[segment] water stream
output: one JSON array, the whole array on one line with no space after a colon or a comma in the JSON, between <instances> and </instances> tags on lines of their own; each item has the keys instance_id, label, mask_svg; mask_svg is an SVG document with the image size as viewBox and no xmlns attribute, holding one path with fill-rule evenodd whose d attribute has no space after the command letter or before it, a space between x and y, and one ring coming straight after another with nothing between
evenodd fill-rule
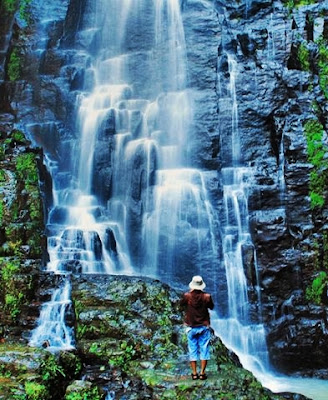
<instances>
[{"instance_id":1,"label":"water stream","mask_svg":"<svg viewBox=\"0 0 328 400\"><path fill-rule=\"evenodd\" d=\"M223 194L224 214L222 223L223 247L223 254L227 283L228 303L225 315L220 315L214 319L213 324L217 332L227 346L237 353L244 364L247 359L247 368L251 370L267 371L269 367L268 353L266 345L265 329L261 321L261 300L259 290L259 283L257 274L256 255L249 228L248 197L248 190L251 183L252 173L251 168L242 165L238 121L238 106L236 92L237 62L228 54L229 75L228 82L221 82L220 88L227 86L227 90L221 92L220 106L225 110L230 110L231 125L231 142L227 145L231 147L230 158L226 159L226 166L221 171L223 187ZM251 313L248 291L251 284L257 296L258 307L256 319L250 317ZM247 267L245 263L246 256L253 261ZM248 278L244 269L248 269ZM222 98L222 93L227 94Z\"/></svg>"}]
</instances>

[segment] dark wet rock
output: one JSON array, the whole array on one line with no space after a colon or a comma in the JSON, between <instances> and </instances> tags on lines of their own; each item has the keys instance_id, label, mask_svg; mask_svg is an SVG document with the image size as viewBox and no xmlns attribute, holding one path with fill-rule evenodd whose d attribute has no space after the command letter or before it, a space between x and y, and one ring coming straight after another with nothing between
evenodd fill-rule
<instances>
[{"instance_id":1,"label":"dark wet rock","mask_svg":"<svg viewBox=\"0 0 328 400\"><path fill-rule=\"evenodd\" d=\"M84 385L89 388L95 383L105 392L132 399L156 399L164 396L169 399L194 399L205 398L214 399L223 394L237 398L243 395L247 398L290 399L297 399L292 394L274 395L260 385L249 372L243 370L237 356L227 349L218 337L212 338L212 359L208 368L209 378L205 384L191 381L182 314L179 304L181 293L156 280L136 277L87 275L89 276L75 276L73 280L72 296L75 304L77 341L77 351L84 365L82 372ZM71 385L80 387L79 381ZM71 391L73 387L69 386L67 390Z\"/></svg>"}]
</instances>

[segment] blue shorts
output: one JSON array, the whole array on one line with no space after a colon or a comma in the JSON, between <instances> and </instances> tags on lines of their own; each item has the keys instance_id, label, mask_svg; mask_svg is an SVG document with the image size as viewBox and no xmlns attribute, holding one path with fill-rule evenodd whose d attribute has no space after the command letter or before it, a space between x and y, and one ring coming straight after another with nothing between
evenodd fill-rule
<instances>
[{"instance_id":1,"label":"blue shorts","mask_svg":"<svg viewBox=\"0 0 328 400\"><path fill-rule=\"evenodd\" d=\"M210 346L211 332L208 326L201 326L199 327L187 328L188 347L189 355L189 361L197 361L198 359L203 360L210 360Z\"/></svg>"}]
</instances>

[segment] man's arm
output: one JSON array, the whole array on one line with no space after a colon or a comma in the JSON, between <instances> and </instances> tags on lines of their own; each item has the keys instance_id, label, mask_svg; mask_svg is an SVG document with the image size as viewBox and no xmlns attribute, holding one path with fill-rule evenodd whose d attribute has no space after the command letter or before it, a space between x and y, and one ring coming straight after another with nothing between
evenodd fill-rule
<instances>
[{"instance_id":1,"label":"man's arm","mask_svg":"<svg viewBox=\"0 0 328 400\"><path fill-rule=\"evenodd\" d=\"M185 306L187 303L187 298L186 294L184 294L181 299L180 301L180 305L183 306Z\"/></svg>"},{"instance_id":2,"label":"man's arm","mask_svg":"<svg viewBox=\"0 0 328 400\"><path fill-rule=\"evenodd\" d=\"M206 294L207 308L208 308L212 310L213 310L214 306L214 303L211 295L207 293Z\"/></svg>"}]
</instances>

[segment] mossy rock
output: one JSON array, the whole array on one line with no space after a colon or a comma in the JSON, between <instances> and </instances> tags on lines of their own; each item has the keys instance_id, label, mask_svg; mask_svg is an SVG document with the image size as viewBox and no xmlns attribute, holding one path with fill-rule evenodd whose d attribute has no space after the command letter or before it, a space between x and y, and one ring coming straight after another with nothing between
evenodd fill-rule
<instances>
[{"instance_id":1,"label":"mossy rock","mask_svg":"<svg viewBox=\"0 0 328 400\"><path fill-rule=\"evenodd\" d=\"M45 352L41 350L28 347L24 345L2 343L0 346L0 398L11 400L15 398L20 398L24 399L26 394L25 387L26 382L31 382L36 380L43 381L39 373L42 361L46 356Z\"/></svg>"},{"instance_id":2,"label":"mossy rock","mask_svg":"<svg viewBox=\"0 0 328 400\"><path fill-rule=\"evenodd\" d=\"M67 387L64 399L67 400L101 400L105 399L105 393L96 386L87 381L81 380L75 380Z\"/></svg>"}]
</instances>

